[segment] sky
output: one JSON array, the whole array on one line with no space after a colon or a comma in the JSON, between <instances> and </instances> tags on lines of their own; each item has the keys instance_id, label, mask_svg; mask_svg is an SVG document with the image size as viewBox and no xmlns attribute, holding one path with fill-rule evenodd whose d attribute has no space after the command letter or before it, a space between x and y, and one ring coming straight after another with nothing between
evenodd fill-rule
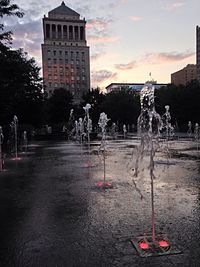
<instances>
[{"instance_id":1,"label":"sky","mask_svg":"<svg viewBox=\"0 0 200 267\"><path fill-rule=\"evenodd\" d=\"M94 88L98 86L103 90L112 82L122 83L142 83L152 78L159 83L170 83L171 79L171 73L178 71L187 65L196 63L196 26L200 24L200 15L199 17L200 4L200 0L83 0L65 0L66 5L79 13L82 18L85 17L87 24L86 34L87 38L87 45L90 46L90 55L91 85ZM17 4L25 14L23 18L9 17L4 17L3 22L7 29L12 29L13 33L13 48L22 48L31 56L35 58L39 66L42 66L41 57L41 44L43 41L42 19L48 12L61 4L61 0L18 0L10 2Z\"/></svg>"}]
</instances>

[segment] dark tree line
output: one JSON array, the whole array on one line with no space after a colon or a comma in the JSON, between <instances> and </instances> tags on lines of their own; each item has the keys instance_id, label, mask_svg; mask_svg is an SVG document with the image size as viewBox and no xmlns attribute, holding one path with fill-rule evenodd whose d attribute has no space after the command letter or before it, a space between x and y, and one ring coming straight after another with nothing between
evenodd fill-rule
<instances>
[{"instance_id":1,"label":"dark tree line","mask_svg":"<svg viewBox=\"0 0 200 267\"><path fill-rule=\"evenodd\" d=\"M36 64L34 58L29 58L27 53L26 53L21 49L16 50L12 49L12 31L4 31L4 24L0 24L0 123L4 125L9 123L15 114L20 118L20 122L25 124L29 123L36 125L42 121L42 116L41 116L43 105L44 95L42 91L42 80L39 75L40 68ZM19 7L15 4L10 4L10 0L0 0L0 17L9 16L16 16L20 18L24 15L19 11Z\"/></svg>"},{"instance_id":2,"label":"dark tree line","mask_svg":"<svg viewBox=\"0 0 200 267\"><path fill-rule=\"evenodd\" d=\"M194 124L196 123L200 123L200 85L197 81L193 81L185 86L181 85L177 86L170 84L166 87L161 88L156 90L155 94L156 98L156 110L162 115L165 111L165 105L170 105L170 111L172 119L172 123L177 126L178 126L179 130L183 131L187 131L188 127L188 121L190 121Z\"/></svg>"}]
</instances>

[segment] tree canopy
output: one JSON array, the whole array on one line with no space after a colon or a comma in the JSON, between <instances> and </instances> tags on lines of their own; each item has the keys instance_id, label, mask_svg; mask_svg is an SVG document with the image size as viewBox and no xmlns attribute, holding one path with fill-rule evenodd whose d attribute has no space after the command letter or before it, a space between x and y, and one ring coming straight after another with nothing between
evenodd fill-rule
<instances>
[{"instance_id":1,"label":"tree canopy","mask_svg":"<svg viewBox=\"0 0 200 267\"><path fill-rule=\"evenodd\" d=\"M161 88L156 90L155 94L156 100L156 110L162 115L165 111L165 105L169 105L173 124L178 124L180 130L185 131L187 130L188 121L192 121L193 123L200 122L200 107L199 103L200 95L200 84L196 81L192 81L194 82L189 83L185 86L181 85L177 86L170 84L166 87Z\"/></svg>"},{"instance_id":2,"label":"tree canopy","mask_svg":"<svg viewBox=\"0 0 200 267\"><path fill-rule=\"evenodd\" d=\"M82 106L84 106L88 103L90 103L91 107L90 114L90 116L92 120L93 124L98 124L99 117L102 110L101 106L104 100L105 100L105 96L102 92L101 93L99 88L95 88L97 89L93 89L89 92L83 96L83 99Z\"/></svg>"},{"instance_id":3,"label":"tree canopy","mask_svg":"<svg viewBox=\"0 0 200 267\"><path fill-rule=\"evenodd\" d=\"M72 94L68 91L62 88L61 88L54 90L54 91L52 95L49 99L48 102L48 106L49 122L54 123L65 123L67 122L69 117L70 111L73 106L72 107L73 98Z\"/></svg>"},{"instance_id":4,"label":"tree canopy","mask_svg":"<svg viewBox=\"0 0 200 267\"><path fill-rule=\"evenodd\" d=\"M2 18L4 16L16 16L20 18L23 17L24 13L19 11L19 7L15 4L10 4L11 1L9 0L0 0L0 18ZM12 37L12 32L10 31L5 31L4 33L4 24L0 24L0 45L1 47L2 43L11 43Z\"/></svg>"},{"instance_id":5,"label":"tree canopy","mask_svg":"<svg viewBox=\"0 0 200 267\"><path fill-rule=\"evenodd\" d=\"M42 86L42 80L39 75L40 68L36 64L35 60L32 58L29 59L26 53L24 53L22 49L16 50L12 50L2 45L0 48L0 119L4 124L16 113L20 118L21 122L26 123L30 122L36 124L41 121L39 111L42 104L43 99Z\"/></svg>"},{"instance_id":6,"label":"tree canopy","mask_svg":"<svg viewBox=\"0 0 200 267\"><path fill-rule=\"evenodd\" d=\"M123 91L119 92L112 92L106 95L104 102L102 104L102 109L108 116L113 122L117 122L121 124L135 124L137 123L137 119L139 115L140 110L139 97L138 95L134 95L129 92Z\"/></svg>"},{"instance_id":7,"label":"tree canopy","mask_svg":"<svg viewBox=\"0 0 200 267\"><path fill-rule=\"evenodd\" d=\"M12 31L4 32L4 25L0 23L0 118L1 124L6 124L16 115L19 117L20 123L30 123L34 125L39 124L41 121L44 94L42 92L42 80L39 73L41 69L36 64L34 58L29 58L27 53L25 53L22 49L14 50L7 44L11 44L12 36ZM10 4L10 0L0 0L0 17L7 16L13 16L22 17L24 13L19 11L19 7L15 4Z\"/></svg>"}]
</instances>

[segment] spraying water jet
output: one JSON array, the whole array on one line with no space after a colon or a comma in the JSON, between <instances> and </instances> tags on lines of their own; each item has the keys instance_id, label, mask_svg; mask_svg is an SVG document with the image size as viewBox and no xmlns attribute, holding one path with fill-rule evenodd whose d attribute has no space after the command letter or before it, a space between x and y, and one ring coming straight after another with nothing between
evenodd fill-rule
<instances>
[{"instance_id":1,"label":"spraying water jet","mask_svg":"<svg viewBox=\"0 0 200 267\"><path fill-rule=\"evenodd\" d=\"M169 254L180 253L180 251L170 242L165 234L156 234L155 227L154 187L154 178L155 180L154 169L155 166L154 161L155 154L159 146L159 142L160 130L162 127L162 121L160 115L156 112L155 108L154 97L154 93L155 87L150 83L146 83L142 89L140 94L141 112L138 118L138 133L140 137L140 144L137 157L134 172L136 178L139 174L139 170L140 164L146 154L149 155L149 166L148 166L150 178L151 192L151 234L135 237L130 240L141 257L164 255ZM169 110L168 105L166 109L167 115L167 125L169 121ZM167 133L169 129L168 127Z\"/></svg>"}]
</instances>

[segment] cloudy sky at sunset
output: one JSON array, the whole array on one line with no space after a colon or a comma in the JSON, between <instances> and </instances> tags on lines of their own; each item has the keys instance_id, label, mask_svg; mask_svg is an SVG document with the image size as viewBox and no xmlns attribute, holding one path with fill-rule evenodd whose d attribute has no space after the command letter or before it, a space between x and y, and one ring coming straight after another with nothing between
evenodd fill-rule
<instances>
[{"instance_id":1,"label":"cloudy sky at sunset","mask_svg":"<svg viewBox=\"0 0 200 267\"><path fill-rule=\"evenodd\" d=\"M188 64L196 64L195 54L196 50L196 25L200 25L200 15L199 17L200 4L200 0L83 0L66 0L65 4L76 11L87 20L87 42L90 47L91 65L91 85L94 87L99 86L103 89L107 85L112 82L145 82L149 77L150 71L153 79L160 83L166 83L170 82L170 74L184 67ZM23 18L19 19L15 17L9 18L3 18L5 25L14 32L14 40L13 44L15 48L22 47L31 56L35 57L41 67L41 43L43 42L42 23L43 16L48 14L48 12L61 4L62 0L17 0L11 2L17 4L25 14Z\"/></svg>"}]
</instances>

